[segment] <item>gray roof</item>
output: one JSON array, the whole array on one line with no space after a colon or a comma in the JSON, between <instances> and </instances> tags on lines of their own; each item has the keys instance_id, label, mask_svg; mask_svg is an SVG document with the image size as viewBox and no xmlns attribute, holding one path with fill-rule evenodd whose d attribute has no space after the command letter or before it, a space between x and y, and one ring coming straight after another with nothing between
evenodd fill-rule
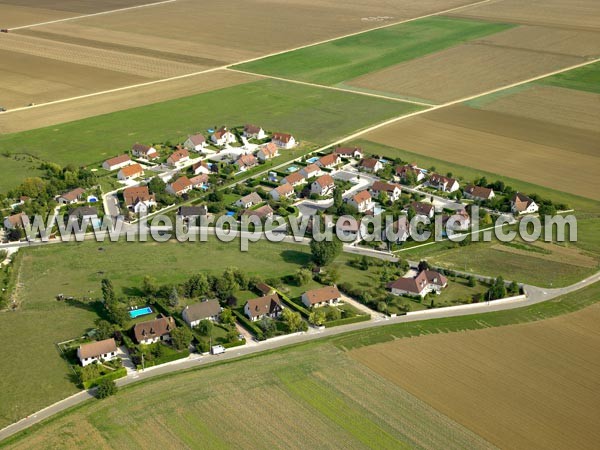
<instances>
[{"instance_id":1,"label":"gray roof","mask_svg":"<svg viewBox=\"0 0 600 450\"><path fill-rule=\"evenodd\" d=\"M185 217L190 217L206 215L207 214L207 210L206 206L202 205L203 206L181 206L178 211L178 215Z\"/></svg>"},{"instance_id":2,"label":"gray roof","mask_svg":"<svg viewBox=\"0 0 600 450\"><path fill-rule=\"evenodd\" d=\"M69 216L72 217L78 217L93 216L97 215L97 208L88 206L80 206L82 207L75 208L69 211Z\"/></svg>"},{"instance_id":3,"label":"gray roof","mask_svg":"<svg viewBox=\"0 0 600 450\"><path fill-rule=\"evenodd\" d=\"M218 315L221 311L220 304L216 299L212 299L190 305L185 308L185 313L189 322L206 319Z\"/></svg>"}]
</instances>

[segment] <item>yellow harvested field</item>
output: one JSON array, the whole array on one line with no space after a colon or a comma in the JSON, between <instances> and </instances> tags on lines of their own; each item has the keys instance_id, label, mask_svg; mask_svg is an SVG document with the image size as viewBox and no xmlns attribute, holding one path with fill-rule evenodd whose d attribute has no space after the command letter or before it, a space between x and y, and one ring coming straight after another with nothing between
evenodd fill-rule
<instances>
[{"instance_id":1,"label":"yellow harvested field","mask_svg":"<svg viewBox=\"0 0 600 450\"><path fill-rule=\"evenodd\" d=\"M441 103L456 100L481 93L582 62L582 58L567 55L544 53L507 47L487 45L480 41L473 41L439 52L434 53L350 80L344 84L363 89L387 92L410 98L416 98Z\"/></svg>"},{"instance_id":2,"label":"yellow harvested field","mask_svg":"<svg viewBox=\"0 0 600 450\"><path fill-rule=\"evenodd\" d=\"M597 425L600 411L600 305L596 304L578 312L539 322L448 334L438 334L404 339L351 351L350 355L373 370L500 448L555 449L594 449L600 441L600 429Z\"/></svg>"},{"instance_id":3,"label":"yellow harvested field","mask_svg":"<svg viewBox=\"0 0 600 450\"><path fill-rule=\"evenodd\" d=\"M258 80L261 78L250 74L222 70L203 74L126 90L45 106L38 108L32 108L0 115L0 133L11 133L53 125L136 107L211 91Z\"/></svg>"},{"instance_id":4,"label":"yellow harvested field","mask_svg":"<svg viewBox=\"0 0 600 450\"><path fill-rule=\"evenodd\" d=\"M530 257L542 260L582 267L587 268L597 268L598 264L597 260L591 256L574 247L564 247L559 245L539 242L531 245L552 253L545 253L526 250L499 244L492 245L491 249L526 257Z\"/></svg>"},{"instance_id":5,"label":"yellow harvested field","mask_svg":"<svg viewBox=\"0 0 600 450\"><path fill-rule=\"evenodd\" d=\"M596 0L531 0L527 1L517 0L504 0L500 1L493 1L451 13L451 15L469 18L517 23L564 27L567 28L600 30L600 9Z\"/></svg>"},{"instance_id":6,"label":"yellow harvested field","mask_svg":"<svg viewBox=\"0 0 600 450\"><path fill-rule=\"evenodd\" d=\"M598 132L600 121L600 95L589 92L552 86L532 85L524 89L510 91L505 95L500 95L496 97L490 97L491 101L487 103L484 98L478 108L497 112L545 122L561 126L568 126L594 132ZM597 139L594 146L600 145Z\"/></svg>"},{"instance_id":7,"label":"yellow harvested field","mask_svg":"<svg viewBox=\"0 0 600 450\"><path fill-rule=\"evenodd\" d=\"M597 175L600 162L598 152L599 132L590 131L495 112L479 110L462 105L456 105L395 123L366 134L364 138L371 141L435 158L518 179L600 201L600 180ZM560 104L555 106L553 110L558 117L561 113Z\"/></svg>"}]
</instances>

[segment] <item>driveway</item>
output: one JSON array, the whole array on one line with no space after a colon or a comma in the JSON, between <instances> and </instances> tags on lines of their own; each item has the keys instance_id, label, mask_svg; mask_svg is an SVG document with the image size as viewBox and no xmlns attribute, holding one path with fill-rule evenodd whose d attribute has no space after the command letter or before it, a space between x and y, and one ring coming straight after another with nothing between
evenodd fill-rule
<instances>
[{"instance_id":1,"label":"driveway","mask_svg":"<svg viewBox=\"0 0 600 450\"><path fill-rule=\"evenodd\" d=\"M389 318L385 314L378 312L355 300L343 294L341 296L341 300L346 303L354 307L360 311L371 315L373 321L387 320Z\"/></svg>"}]
</instances>

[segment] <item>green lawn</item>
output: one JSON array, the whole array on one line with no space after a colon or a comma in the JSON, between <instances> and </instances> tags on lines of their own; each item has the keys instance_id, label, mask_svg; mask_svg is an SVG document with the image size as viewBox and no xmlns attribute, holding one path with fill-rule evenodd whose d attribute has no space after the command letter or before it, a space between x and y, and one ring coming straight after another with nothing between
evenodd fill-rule
<instances>
[{"instance_id":1,"label":"green lawn","mask_svg":"<svg viewBox=\"0 0 600 450\"><path fill-rule=\"evenodd\" d=\"M460 43L502 31L513 26L509 24L495 23L445 17L434 17L384 28L273 56L237 66L241 70L328 85L334 85L353 78L451 47Z\"/></svg>"},{"instance_id":2,"label":"green lawn","mask_svg":"<svg viewBox=\"0 0 600 450\"><path fill-rule=\"evenodd\" d=\"M596 62L596 63L558 74L536 81L537 84L542 84L596 93L600 93L600 62Z\"/></svg>"},{"instance_id":3,"label":"green lawn","mask_svg":"<svg viewBox=\"0 0 600 450\"><path fill-rule=\"evenodd\" d=\"M147 143L166 142L183 142L188 134L205 130L216 125L238 126L248 122L259 124L269 130L291 132L298 139L316 144L324 144L357 130L418 109L415 105L271 80L263 80L223 89L45 128L0 136L0 153L27 154L63 165L71 163L78 165L96 164L109 157L126 151L136 141ZM29 165L11 163L0 183L0 191L14 187L18 181L30 173Z\"/></svg>"}]
</instances>

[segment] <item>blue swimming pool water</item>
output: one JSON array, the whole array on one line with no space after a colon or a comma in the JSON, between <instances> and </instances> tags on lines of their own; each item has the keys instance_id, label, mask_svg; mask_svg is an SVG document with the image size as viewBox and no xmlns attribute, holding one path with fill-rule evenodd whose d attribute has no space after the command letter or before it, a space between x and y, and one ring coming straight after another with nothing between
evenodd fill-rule
<instances>
[{"instance_id":1,"label":"blue swimming pool water","mask_svg":"<svg viewBox=\"0 0 600 450\"><path fill-rule=\"evenodd\" d=\"M152 309L149 307L143 307L145 308L141 308L134 310L129 311L129 314L132 319L145 315L152 313Z\"/></svg>"},{"instance_id":2,"label":"blue swimming pool water","mask_svg":"<svg viewBox=\"0 0 600 450\"><path fill-rule=\"evenodd\" d=\"M308 159L307 158L307 162L313 164L311 163L315 163L318 159L319 161L319 157L312 157Z\"/></svg>"},{"instance_id":3,"label":"blue swimming pool water","mask_svg":"<svg viewBox=\"0 0 600 450\"><path fill-rule=\"evenodd\" d=\"M294 166L291 166L286 169L288 171L286 172L292 173L298 171L298 167Z\"/></svg>"}]
</instances>

